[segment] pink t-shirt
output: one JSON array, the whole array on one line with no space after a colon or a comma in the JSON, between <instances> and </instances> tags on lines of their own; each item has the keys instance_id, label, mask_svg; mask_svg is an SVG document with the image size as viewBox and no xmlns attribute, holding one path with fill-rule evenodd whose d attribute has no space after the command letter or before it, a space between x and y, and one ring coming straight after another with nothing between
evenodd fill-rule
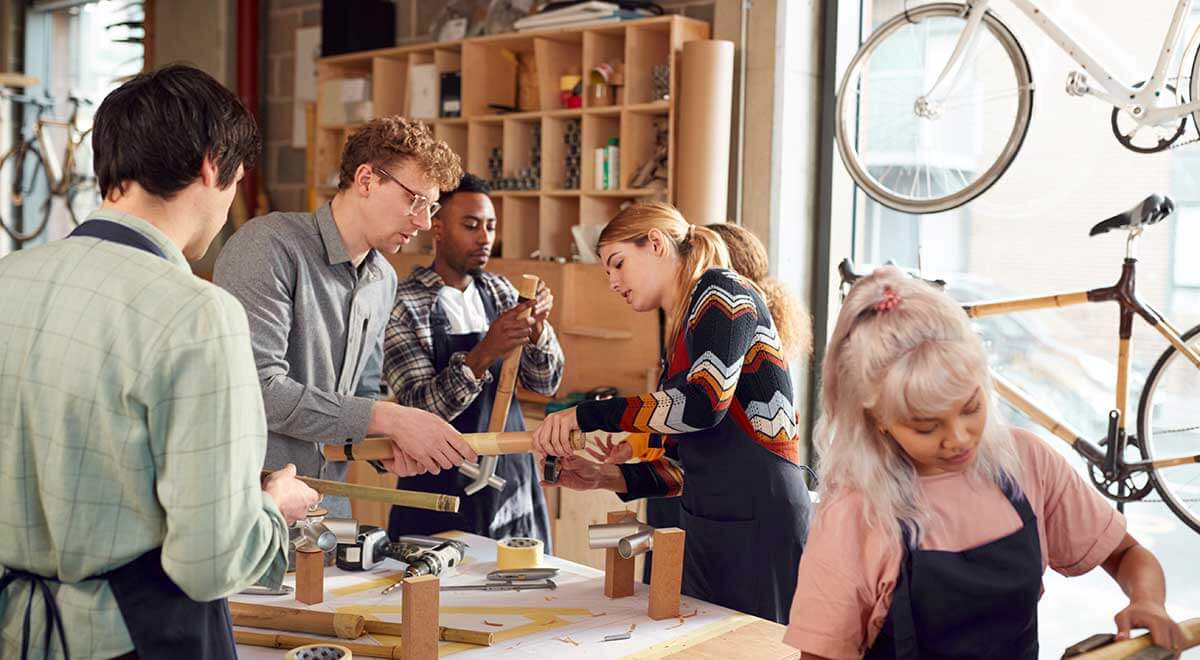
<instances>
[{"instance_id":1,"label":"pink t-shirt","mask_svg":"<svg viewBox=\"0 0 1200 660\"><path fill-rule=\"evenodd\" d=\"M886 618L903 553L899 542L888 543L879 529L864 525L861 496L853 494L819 504L799 567L798 580L784 642L803 651L828 658L860 658L875 640ZM1047 566L1066 576L1082 575L1102 563L1117 547L1125 535L1125 520L1071 465L1038 437L1023 429L1012 429L1023 472L1017 479L1036 516L1044 571ZM921 549L959 551L985 544L1011 534L1022 526L1019 515L997 485L978 486L959 473L920 477L920 485L935 521L924 530Z\"/></svg>"}]
</instances>

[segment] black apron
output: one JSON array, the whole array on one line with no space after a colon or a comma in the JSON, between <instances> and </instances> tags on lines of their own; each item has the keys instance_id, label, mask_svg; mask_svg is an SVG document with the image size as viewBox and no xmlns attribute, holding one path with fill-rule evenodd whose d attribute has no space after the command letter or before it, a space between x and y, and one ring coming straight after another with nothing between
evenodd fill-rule
<instances>
[{"instance_id":1,"label":"black apron","mask_svg":"<svg viewBox=\"0 0 1200 660\"><path fill-rule=\"evenodd\" d=\"M1007 485L1002 488L1022 520L1022 528L1005 537L974 548L958 552L913 549L906 528L903 541L905 550L889 611L882 630L865 657L872 660L897 659L943 659L992 658L1008 660L1036 660L1038 656L1037 606L1042 584L1041 550L1035 515L1027 499L1016 495L1013 488Z\"/></svg>"},{"instance_id":2,"label":"black apron","mask_svg":"<svg viewBox=\"0 0 1200 660\"><path fill-rule=\"evenodd\" d=\"M193 601L171 580L162 567L161 548L154 548L127 564L90 579L103 579L107 581L117 603L137 655L142 658L165 658L197 660L237 659L229 608L226 599L203 602ZM26 610L22 647L22 659L26 658L33 596L42 593L47 613L45 647L49 650L52 631L57 630L65 657L70 658L60 614L49 583L57 583L56 579L9 568L0 581L0 591L17 580L28 580L32 586ZM119 223L93 218L81 224L67 237L86 236L124 245L166 258L159 247L140 233Z\"/></svg>"},{"instance_id":3,"label":"black apron","mask_svg":"<svg viewBox=\"0 0 1200 660\"><path fill-rule=\"evenodd\" d=\"M433 534L450 530L460 530L495 539L518 536L543 540L547 553L551 552L548 509L540 486L537 465L532 454L499 455L496 474L507 481L502 491L487 487L473 495L467 495L462 489L473 481L452 468L437 475L429 474L398 478L397 488L451 494L460 497L460 508L457 513L439 512L392 506L389 518L389 534L393 539L406 534ZM448 367L453 353L471 351L483 338L486 333L449 334L449 322L439 303L435 303L430 319L432 335L434 369L438 372ZM503 360L489 367L492 378L468 407L450 422L460 433L487 432ZM504 431L526 431L519 403L514 397L509 409ZM487 319L491 324L498 316L495 302L481 281L474 283L479 291Z\"/></svg>"},{"instance_id":4,"label":"black apron","mask_svg":"<svg viewBox=\"0 0 1200 660\"><path fill-rule=\"evenodd\" d=\"M687 595L786 625L797 578L798 564L807 536L811 504L802 468L749 439L728 413L715 428L677 435L675 446L686 476L683 493L679 498L679 524L686 532L682 592ZM683 387L689 370L685 368L660 382L660 390Z\"/></svg>"}]
</instances>

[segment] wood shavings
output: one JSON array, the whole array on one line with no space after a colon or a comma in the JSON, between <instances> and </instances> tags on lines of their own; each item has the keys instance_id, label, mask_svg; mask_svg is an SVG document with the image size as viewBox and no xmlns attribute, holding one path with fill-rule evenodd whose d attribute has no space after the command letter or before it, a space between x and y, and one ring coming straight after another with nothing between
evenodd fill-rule
<instances>
[{"instance_id":1,"label":"wood shavings","mask_svg":"<svg viewBox=\"0 0 1200 660\"><path fill-rule=\"evenodd\" d=\"M581 644L569 636L562 637L555 637L551 639L567 644L570 644L574 646L578 646Z\"/></svg>"},{"instance_id":2,"label":"wood shavings","mask_svg":"<svg viewBox=\"0 0 1200 660\"><path fill-rule=\"evenodd\" d=\"M676 624L673 625L666 628L665 630L672 630L683 626L685 622L681 616Z\"/></svg>"},{"instance_id":3,"label":"wood shavings","mask_svg":"<svg viewBox=\"0 0 1200 660\"><path fill-rule=\"evenodd\" d=\"M550 602L554 600L556 600L556 598L551 596L547 596L543 598L546 602Z\"/></svg>"},{"instance_id":4,"label":"wood shavings","mask_svg":"<svg viewBox=\"0 0 1200 660\"><path fill-rule=\"evenodd\" d=\"M604 616L608 613L606 612L602 612L598 613L594 613L590 615L593 618Z\"/></svg>"},{"instance_id":5,"label":"wood shavings","mask_svg":"<svg viewBox=\"0 0 1200 660\"><path fill-rule=\"evenodd\" d=\"M485 625L497 627L504 627L504 625L506 624L493 622L488 620L484 620L483 622Z\"/></svg>"},{"instance_id":6,"label":"wood shavings","mask_svg":"<svg viewBox=\"0 0 1200 660\"><path fill-rule=\"evenodd\" d=\"M689 614L685 614L680 616L680 620L681 620L694 617L698 614L698 610L693 610L693 612Z\"/></svg>"},{"instance_id":7,"label":"wood shavings","mask_svg":"<svg viewBox=\"0 0 1200 660\"><path fill-rule=\"evenodd\" d=\"M637 627L637 623L631 623L626 631L631 634L635 631Z\"/></svg>"}]
</instances>

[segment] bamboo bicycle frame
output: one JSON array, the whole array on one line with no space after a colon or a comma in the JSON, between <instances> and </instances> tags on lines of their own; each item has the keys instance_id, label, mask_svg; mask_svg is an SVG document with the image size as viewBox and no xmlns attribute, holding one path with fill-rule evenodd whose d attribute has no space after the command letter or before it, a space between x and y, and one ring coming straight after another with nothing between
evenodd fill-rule
<instances>
[{"instance_id":1,"label":"bamboo bicycle frame","mask_svg":"<svg viewBox=\"0 0 1200 660\"><path fill-rule=\"evenodd\" d=\"M1135 285L1136 259L1132 255L1132 245L1140 231L1130 236L1121 277L1113 286L1090 290L972 304L963 306L969 317L976 318L1012 312L1065 307L1088 303L1117 302L1120 307L1120 322L1115 409L1118 413L1119 436L1124 437L1126 433L1129 363L1133 319L1136 313L1200 370L1200 353L1184 342L1176 329L1161 315L1137 296ZM993 371L992 376L997 391L1005 400L1098 465L1104 466L1105 455L1069 425L1038 407L1011 382ZM1200 462L1200 454L1193 456L1147 461L1131 461L1123 464L1132 471Z\"/></svg>"}]
</instances>

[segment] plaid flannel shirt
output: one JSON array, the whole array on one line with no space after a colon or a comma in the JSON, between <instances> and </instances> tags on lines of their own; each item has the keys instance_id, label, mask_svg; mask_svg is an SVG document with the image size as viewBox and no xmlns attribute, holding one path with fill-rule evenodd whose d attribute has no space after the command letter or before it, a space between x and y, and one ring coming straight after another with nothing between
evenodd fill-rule
<instances>
[{"instance_id":1,"label":"plaid flannel shirt","mask_svg":"<svg viewBox=\"0 0 1200 660\"><path fill-rule=\"evenodd\" d=\"M439 290L446 284L431 268L419 266L397 286L396 300L384 336L384 377L398 403L432 412L447 420L453 420L471 404L491 379L490 372L477 380L464 369L449 366L439 371L434 370L433 335L430 318ZM531 391L551 397L561 384L564 362L563 354L552 326L547 322L538 341L525 347L519 369L519 382ZM517 305L518 293L507 279L497 274L482 272L474 279L483 294L491 296L499 314Z\"/></svg>"}]
</instances>

